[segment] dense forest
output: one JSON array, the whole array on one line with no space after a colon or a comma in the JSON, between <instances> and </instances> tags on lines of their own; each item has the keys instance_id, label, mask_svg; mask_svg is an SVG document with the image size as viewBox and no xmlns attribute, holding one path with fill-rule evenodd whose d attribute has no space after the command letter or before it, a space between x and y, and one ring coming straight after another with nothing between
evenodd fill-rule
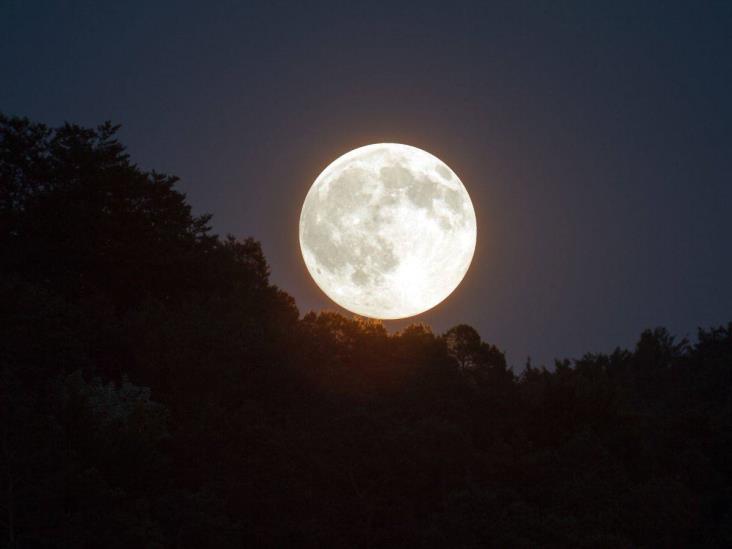
<instances>
[{"instance_id":1,"label":"dense forest","mask_svg":"<svg viewBox=\"0 0 732 549\"><path fill-rule=\"evenodd\" d=\"M504 354L469 326L461 324L440 335L420 323L390 335L379 322L327 312L300 314L291 296L270 283L268 265L258 242L213 235L209 216L194 216L173 176L141 170L129 158L110 123L91 129L68 124L54 129L25 119L1 116L0 129L0 547L149 548L306 547L732 547L732 325L700 330L695 341L677 340L661 328L642 332L634 348L558 361L549 369L527 366L518 377L507 365Z\"/></svg>"}]
</instances>

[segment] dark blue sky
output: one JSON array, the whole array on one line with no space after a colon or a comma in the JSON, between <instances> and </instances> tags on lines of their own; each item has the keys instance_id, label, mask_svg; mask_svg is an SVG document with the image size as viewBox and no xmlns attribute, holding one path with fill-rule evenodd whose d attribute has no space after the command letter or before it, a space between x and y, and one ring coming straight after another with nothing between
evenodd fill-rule
<instances>
[{"instance_id":1,"label":"dark blue sky","mask_svg":"<svg viewBox=\"0 0 732 549\"><path fill-rule=\"evenodd\" d=\"M176 174L196 211L214 213L215 231L261 239L275 281L295 297L302 312L334 306L321 294L304 269L297 238L298 213L311 182L328 163L351 148L373 142L403 142L426 149L446 161L461 177L472 197L478 218L478 249L465 281L445 303L418 318L440 331L463 321L508 352L509 362L520 368L529 354L535 363L633 344L642 328L664 325L680 336L694 335L697 327L732 321L732 2L509 2L315 3L297 2L47 2L0 0L0 111L54 124L67 120L91 126L107 119L123 124L121 135L135 161L145 168Z\"/></svg>"}]
</instances>

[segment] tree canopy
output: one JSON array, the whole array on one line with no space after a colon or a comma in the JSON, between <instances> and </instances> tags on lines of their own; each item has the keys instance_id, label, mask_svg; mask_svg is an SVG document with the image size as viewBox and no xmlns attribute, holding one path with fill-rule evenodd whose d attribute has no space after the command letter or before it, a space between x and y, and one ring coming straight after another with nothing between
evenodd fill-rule
<instances>
[{"instance_id":1,"label":"tree canopy","mask_svg":"<svg viewBox=\"0 0 732 549\"><path fill-rule=\"evenodd\" d=\"M25 119L0 116L0 403L0 547L232 547L251 546L418 547L537 547L730 546L732 535L732 324L699 331L697 341L678 341L662 328L642 332L635 348L557 361L551 369L529 366L518 376L508 366L503 352L462 323L440 335L418 323L390 335L380 322L328 312L299 314L293 299L269 281L269 268L258 241L213 235L209 215L195 216L173 177L143 170L130 161L110 122L93 129L67 124L54 129Z\"/></svg>"}]
</instances>

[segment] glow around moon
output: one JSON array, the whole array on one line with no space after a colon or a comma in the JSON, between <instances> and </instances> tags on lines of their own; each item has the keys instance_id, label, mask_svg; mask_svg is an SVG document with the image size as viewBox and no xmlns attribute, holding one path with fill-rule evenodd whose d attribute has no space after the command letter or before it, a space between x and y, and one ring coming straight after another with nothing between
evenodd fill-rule
<instances>
[{"instance_id":1,"label":"glow around moon","mask_svg":"<svg viewBox=\"0 0 732 549\"><path fill-rule=\"evenodd\" d=\"M462 280L472 260L476 242L476 218L470 197L457 175L441 160L421 149L401 144L383 143L357 148L338 158L321 173L308 192L301 213L299 232L301 250L308 270L319 287L334 301L345 309L363 316L384 319L403 318L419 314L435 306L449 296Z\"/></svg>"}]
</instances>

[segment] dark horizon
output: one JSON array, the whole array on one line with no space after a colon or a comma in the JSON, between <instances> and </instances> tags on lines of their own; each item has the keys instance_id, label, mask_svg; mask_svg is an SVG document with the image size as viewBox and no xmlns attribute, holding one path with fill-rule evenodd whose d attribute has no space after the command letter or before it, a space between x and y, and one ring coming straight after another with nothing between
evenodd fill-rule
<instances>
[{"instance_id":1,"label":"dark horizon","mask_svg":"<svg viewBox=\"0 0 732 549\"><path fill-rule=\"evenodd\" d=\"M732 255L729 251L732 157L732 5L728 3L615 3L605 6L570 3L536 9L520 3L462 3L445 10L437 3L420 3L418 10L403 6L304 6L225 3L203 8L188 2L172 4L63 2L47 5L10 1L2 4L0 111L56 125L65 120L91 126L107 120L122 124L121 137L140 166L176 175L196 212L214 214L214 231L259 239L271 264L273 281L295 297L302 312L336 307L315 286L304 268L297 240L298 213L309 186L324 167L343 152L367 143L389 141L411 144L439 156L458 173L472 196L478 218L478 246L470 271L455 293L434 310L415 318L441 331L461 321L475 326L484 338L504 344L511 365L520 370L529 355L535 364L631 344L641 329L663 325L681 336L694 336L697 328L726 323L732 306Z\"/></svg>"},{"instance_id":2,"label":"dark horizon","mask_svg":"<svg viewBox=\"0 0 732 549\"><path fill-rule=\"evenodd\" d=\"M349 547L575 547L726 546L732 537L732 473L728 459L732 451L732 323L703 330L692 344L662 329L642 331L630 349L558 362L554 369L528 367L516 376L501 349L464 323L439 334L419 323L390 335L379 322L327 312L299 315L294 298L271 284L267 259L257 240L216 237L208 227L209 217L196 216L171 177L139 170L109 123L93 129L69 124L56 128L0 114L0 326L0 492L0 545L7 547L129 548Z\"/></svg>"}]
</instances>

